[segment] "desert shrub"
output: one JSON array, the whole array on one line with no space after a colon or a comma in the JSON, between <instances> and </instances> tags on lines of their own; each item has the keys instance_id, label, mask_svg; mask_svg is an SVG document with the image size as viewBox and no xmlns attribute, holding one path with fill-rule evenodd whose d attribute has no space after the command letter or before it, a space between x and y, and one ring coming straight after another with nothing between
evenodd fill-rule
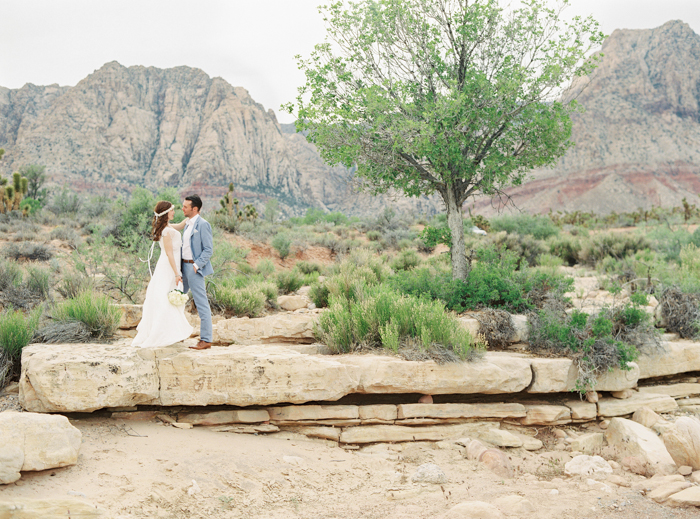
<instances>
[{"instance_id":1,"label":"desert shrub","mask_svg":"<svg viewBox=\"0 0 700 519\"><path fill-rule=\"evenodd\" d=\"M13 261L0 259L0 291L5 290L7 287L20 285L22 281L22 272L20 267Z\"/></svg>"},{"instance_id":2,"label":"desert shrub","mask_svg":"<svg viewBox=\"0 0 700 519\"><path fill-rule=\"evenodd\" d=\"M272 247L277 251L281 259L288 257L291 251L290 247L291 245L291 240L287 234L288 233L279 233L274 236L271 242Z\"/></svg>"},{"instance_id":3,"label":"desert shrub","mask_svg":"<svg viewBox=\"0 0 700 519\"><path fill-rule=\"evenodd\" d=\"M256 265L255 271L265 277L267 277L275 273L276 268L274 262L268 258L264 258Z\"/></svg>"},{"instance_id":4,"label":"desert shrub","mask_svg":"<svg viewBox=\"0 0 700 519\"><path fill-rule=\"evenodd\" d=\"M369 241L378 241L381 237L381 233L377 231L373 230L366 232L366 236Z\"/></svg>"},{"instance_id":5,"label":"desert shrub","mask_svg":"<svg viewBox=\"0 0 700 519\"><path fill-rule=\"evenodd\" d=\"M27 277L25 283L29 291L35 294L42 299L48 298L50 289L50 273L47 269L39 267L29 267L27 270Z\"/></svg>"},{"instance_id":6,"label":"desert shrub","mask_svg":"<svg viewBox=\"0 0 700 519\"><path fill-rule=\"evenodd\" d=\"M237 289L222 284L214 285L212 296L212 306L220 309L226 313L238 316L258 317L264 310L267 297L265 292L269 291L269 287L264 288L260 286L253 285Z\"/></svg>"},{"instance_id":7,"label":"desert shrub","mask_svg":"<svg viewBox=\"0 0 700 519\"><path fill-rule=\"evenodd\" d=\"M300 272L295 269L287 271L281 271L276 274L276 283L281 294L288 294L296 291L304 285L304 279Z\"/></svg>"},{"instance_id":8,"label":"desert shrub","mask_svg":"<svg viewBox=\"0 0 700 519\"><path fill-rule=\"evenodd\" d=\"M571 236L563 235L552 237L548 242L549 248L549 253L554 256L561 258L564 262L570 266L576 265L579 261L579 255L582 247L580 239Z\"/></svg>"},{"instance_id":9,"label":"desert shrub","mask_svg":"<svg viewBox=\"0 0 700 519\"><path fill-rule=\"evenodd\" d=\"M404 249L394 258L391 263L391 268L395 270L411 270L420 265L421 260L416 251L411 249Z\"/></svg>"},{"instance_id":10,"label":"desert shrub","mask_svg":"<svg viewBox=\"0 0 700 519\"><path fill-rule=\"evenodd\" d=\"M409 273L397 272L389 282L400 292L417 296L424 295L443 301L449 309L460 312L467 309L498 308L514 312L519 312L541 305L548 295L560 296L572 288L573 279L551 272L526 269L517 270L518 259L512 251L484 248L476 252L478 260L471 270L467 280L454 280L449 272L431 267L416 269Z\"/></svg>"},{"instance_id":11,"label":"desert shrub","mask_svg":"<svg viewBox=\"0 0 700 519\"><path fill-rule=\"evenodd\" d=\"M572 358L577 365L578 376L575 388L581 392L594 388L598 376L613 368L630 369L627 363L637 359L637 349L614 336L615 323L608 311L603 311L594 316L575 310L569 315L560 308L550 307L531 314L529 318L530 331L529 336L529 349L538 352L544 351Z\"/></svg>"},{"instance_id":12,"label":"desert shrub","mask_svg":"<svg viewBox=\"0 0 700 519\"><path fill-rule=\"evenodd\" d=\"M451 248L451 234L449 229L445 226L436 227L430 226L426 226L421 233L419 237L425 249L430 253L439 244L444 244Z\"/></svg>"},{"instance_id":13,"label":"desert shrub","mask_svg":"<svg viewBox=\"0 0 700 519\"><path fill-rule=\"evenodd\" d=\"M0 349L4 350L12 359L19 359L23 347L30 343L32 337L41 317L42 309L38 308L27 315L18 310L8 309L4 311L0 314Z\"/></svg>"},{"instance_id":14,"label":"desert shrub","mask_svg":"<svg viewBox=\"0 0 700 519\"><path fill-rule=\"evenodd\" d=\"M649 231L646 235L651 247L662 255L665 261L680 262L680 253L683 248L690 244L694 244L696 246L700 246L700 234L692 234L683 228L675 230L671 229L667 226L656 226Z\"/></svg>"},{"instance_id":15,"label":"desert shrub","mask_svg":"<svg viewBox=\"0 0 700 519\"><path fill-rule=\"evenodd\" d=\"M488 237L488 245L497 249L504 249L513 252L518 258L522 258L528 265L533 266L537 264L537 257L547 252L547 248L544 242L537 239L530 235L509 234L502 231Z\"/></svg>"},{"instance_id":16,"label":"desert shrub","mask_svg":"<svg viewBox=\"0 0 700 519\"><path fill-rule=\"evenodd\" d=\"M267 300L272 302L276 302L279 290L276 284L272 282L266 281L256 281L247 286L253 289L260 291L264 295Z\"/></svg>"},{"instance_id":17,"label":"desert shrub","mask_svg":"<svg viewBox=\"0 0 700 519\"><path fill-rule=\"evenodd\" d=\"M153 216L153 209L157 201L162 200L171 202L176 209L174 222L180 222L184 216L182 212L178 207L180 203L180 196L174 188L165 189L154 196L151 192L143 188L136 188L132 193L128 201L115 204L119 209L116 215L115 225L107 232L113 236L119 246L133 251L147 242L151 231Z\"/></svg>"},{"instance_id":18,"label":"desert shrub","mask_svg":"<svg viewBox=\"0 0 700 519\"><path fill-rule=\"evenodd\" d=\"M20 245L13 243L6 246L3 251L5 256L12 259L17 260L46 261L50 260L53 255L47 246L42 244L25 242Z\"/></svg>"},{"instance_id":19,"label":"desert shrub","mask_svg":"<svg viewBox=\"0 0 700 519\"><path fill-rule=\"evenodd\" d=\"M504 215L490 220L491 232L496 232L505 231L509 234L515 234L523 236L530 235L536 239L543 240L552 236L556 236L559 232L559 228L554 224L550 218L546 216L523 214L517 215Z\"/></svg>"},{"instance_id":20,"label":"desert shrub","mask_svg":"<svg viewBox=\"0 0 700 519\"><path fill-rule=\"evenodd\" d=\"M659 298L659 304L661 307L661 314L666 324L665 327L667 331L677 333L683 338L696 338L700 333L700 294L696 293L684 293L677 287L669 287L664 289Z\"/></svg>"},{"instance_id":21,"label":"desert shrub","mask_svg":"<svg viewBox=\"0 0 700 519\"><path fill-rule=\"evenodd\" d=\"M102 195L97 195L87 198L82 205L81 214L92 220L93 220L111 212L113 204L112 200L106 196Z\"/></svg>"},{"instance_id":22,"label":"desert shrub","mask_svg":"<svg viewBox=\"0 0 700 519\"><path fill-rule=\"evenodd\" d=\"M82 202L78 194L64 186L61 190L56 193L47 207L52 212L58 216L69 214L75 214L81 209Z\"/></svg>"},{"instance_id":23,"label":"desert shrub","mask_svg":"<svg viewBox=\"0 0 700 519\"><path fill-rule=\"evenodd\" d=\"M26 230L21 230L12 235L12 240L16 242L29 241L34 241L37 237L37 233L32 231Z\"/></svg>"},{"instance_id":24,"label":"desert shrub","mask_svg":"<svg viewBox=\"0 0 700 519\"><path fill-rule=\"evenodd\" d=\"M72 298L60 303L55 307L52 317L56 322L78 321L83 322L94 339L101 339L111 337L118 327L121 316L119 308L111 304L111 300L108 296L92 291L85 291Z\"/></svg>"},{"instance_id":25,"label":"desert shrub","mask_svg":"<svg viewBox=\"0 0 700 519\"><path fill-rule=\"evenodd\" d=\"M625 233L603 233L593 236L583 243L579 256L581 262L594 266L600 261L609 256L614 258L621 259L632 255L638 251L649 248L651 244L644 236Z\"/></svg>"},{"instance_id":26,"label":"desert shrub","mask_svg":"<svg viewBox=\"0 0 700 519\"><path fill-rule=\"evenodd\" d=\"M563 265L564 261L561 257L546 253L538 256L536 262L538 266L549 268L556 268Z\"/></svg>"},{"instance_id":27,"label":"desert shrub","mask_svg":"<svg viewBox=\"0 0 700 519\"><path fill-rule=\"evenodd\" d=\"M412 240L416 237L414 233L408 229L402 228L390 230L384 233L381 240L386 248L392 248L399 249L400 247L399 243L406 239L408 243L412 243Z\"/></svg>"},{"instance_id":28,"label":"desert shrub","mask_svg":"<svg viewBox=\"0 0 700 519\"><path fill-rule=\"evenodd\" d=\"M85 323L78 321L63 321L59 322L50 322L35 331L32 341L40 343L82 343L89 342L92 336Z\"/></svg>"},{"instance_id":29,"label":"desert shrub","mask_svg":"<svg viewBox=\"0 0 700 519\"><path fill-rule=\"evenodd\" d=\"M426 351L437 347L454 355L454 359L472 359L477 352L472 344L473 340L469 332L462 328L454 316L446 312L442 303L398 294L385 286L365 287L357 295L354 302L346 298L332 296L329 310L323 313L316 328L317 338L335 352L340 353L352 351L362 347L383 347L397 351L402 342L412 339Z\"/></svg>"},{"instance_id":30,"label":"desert shrub","mask_svg":"<svg viewBox=\"0 0 700 519\"><path fill-rule=\"evenodd\" d=\"M301 273L306 274L311 274L315 272L320 273L322 269L321 265L317 264L318 263L303 261L298 261L295 266Z\"/></svg>"},{"instance_id":31,"label":"desert shrub","mask_svg":"<svg viewBox=\"0 0 700 519\"><path fill-rule=\"evenodd\" d=\"M325 283L316 283L311 286L308 296L317 308L324 308L328 306L329 302L330 291L328 287Z\"/></svg>"},{"instance_id":32,"label":"desert shrub","mask_svg":"<svg viewBox=\"0 0 700 519\"><path fill-rule=\"evenodd\" d=\"M503 310L495 309L486 309L478 313L476 317L480 324L480 334L483 334L485 340L489 347L496 348L501 348L507 346L509 341L514 335L516 330L510 313Z\"/></svg>"},{"instance_id":33,"label":"desert shrub","mask_svg":"<svg viewBox=\"0 0 700 519\"><path fill-rule=\"evenodd\" d=\"M80 240L78 233L74 229L63 226L60 226L53 229L50 234L51 240L56 239L67 242L72 246L77 246Z\"/></svg>"}]
</instances>

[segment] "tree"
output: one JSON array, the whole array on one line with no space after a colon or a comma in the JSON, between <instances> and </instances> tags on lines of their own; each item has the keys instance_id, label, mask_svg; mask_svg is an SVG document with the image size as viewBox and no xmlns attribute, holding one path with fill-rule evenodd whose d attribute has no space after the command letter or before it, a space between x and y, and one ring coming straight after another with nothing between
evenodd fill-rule
<instances>
[{"instance_id":1,"label":"tree","mask_svg":"<svg viewBox=\"0 0 700 519\"><path fill-rule=\"evenodd\" d=\"M274 223L275 219L276 219L279 208L279 203L277 199L271 197L266 203L264 209L265 219L271 223Z\"/></svg>"},{"instance_id":2,"label":"tree","mask_svg":"<svg viewBox=\"0 0 700 519\"><path fill-rule=\"evenodd\" d=\"M339 2L320 8L327 25L327 42L316 46L309 59L297 58L306 78L295 103L284 106L291 113L297 112L297 131L305 131L329 164L357 165L357 174L366 189L375 194L394 189L411 196L438 193L444 202L452 241L451 253L453 278L466 279L469 272L464 239L462 207L468 198L480 194L494 196L510 185L519 185L530 169L552 164L568 150L571 125L569 115L577 109L575 100L563 95L572 78L591 72L597 59L587 58L604 38L592 18L564 20L561 13L569 0L555 0L556 7L548 8L545 0L523 0L519 9L503 9L497 0L362 0Z\"/></svg>"},{"instance_id":3,"label":"tree","mask_svg":"<svg viewBox=\"0 0 700 519\"><path fill-rule=\"evenodd\" d=\"M47 194L47 189L42 188L46 181L46 177L45 172L46 166L31 164L26 166L21 167L19 171L22 176L27 178L28 182L28 186L27 197L43 202L45 201Z\"/></svg>"}]
</instances>

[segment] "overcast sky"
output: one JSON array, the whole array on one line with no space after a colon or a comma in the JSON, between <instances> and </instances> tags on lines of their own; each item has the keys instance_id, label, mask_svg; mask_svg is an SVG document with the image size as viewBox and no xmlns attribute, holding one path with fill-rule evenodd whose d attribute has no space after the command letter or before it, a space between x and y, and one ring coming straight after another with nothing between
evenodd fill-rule
<instances>
[{"instance_id":1,"label":"overcast sky","mask_svg":"<svg viewBox=\"0 0 700 519\"><path fill-rule=\"evenodd\" d=\"M0 0L0 86L18 88L27 83L73 85L107 62L115 60L126 66L143 65L163 68L186 65L199 68L211 76L220 76L235 86L244 86L256 101L276 111L280 122L292 122L292 116L279 112L280 104L294 100L297 86L304 80L293 59L296 54L309 55L315 43L323 42L325 31L317 6L330 0ZM600 22L602 30L608 35L617 28L653 28L673 19L681 19L700 33L700 0L571 0L570 13L592 15Z\"/></svg>"}]
</instances>

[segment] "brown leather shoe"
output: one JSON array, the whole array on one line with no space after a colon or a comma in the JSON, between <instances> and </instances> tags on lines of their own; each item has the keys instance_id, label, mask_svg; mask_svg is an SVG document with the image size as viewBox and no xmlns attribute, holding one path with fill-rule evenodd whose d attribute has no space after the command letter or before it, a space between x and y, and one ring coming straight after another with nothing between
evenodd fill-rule
<instances>
[{"instance_id":1,"label":"brown leather shoe","mask_svg":"<svg viewBox=\"0 0 700 519\"><path fill-rule=\"evenodd\" d=\"M195 346L191 346L189 347L190 349L199 350L203 350L211 348L212 343L208 342L205 342L201 340Z\"/></svg>"}]
</instances>

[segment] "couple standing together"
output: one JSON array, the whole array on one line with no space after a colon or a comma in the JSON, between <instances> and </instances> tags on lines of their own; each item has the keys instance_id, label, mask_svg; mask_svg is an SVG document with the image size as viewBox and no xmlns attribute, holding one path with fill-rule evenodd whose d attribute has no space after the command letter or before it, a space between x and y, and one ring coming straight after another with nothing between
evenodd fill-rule
<instances>
[{"instance_id":1,"label":"couple standing together","mask_svg":"<svg viewBox=\"0 0 700 519\"><path fill-rule=\"evenodd\" d=\"M213 238L211 225L199 215L203 203L198 195L185 197L182 208L186 220L178 224L170 224L175 212L174 205L166 201L161 201L155 206L152 234L153 241L160 243L161 253L147 290L143 308L142 318L137 328L138 333L131 344L135 347L159 347L168 346L187 339L194 330L185 317L184 306L175 306L168 300L168 293L176 288L182 283L184 293L191 291L201 321L200 330L200 341L190 349L202 350L210 348L212 340L212 327L211 312L206 291L205 277L214 272L210 262L213 251ZM184 236L179 234L184 227Z\"/></svg>"}]
</instances>

